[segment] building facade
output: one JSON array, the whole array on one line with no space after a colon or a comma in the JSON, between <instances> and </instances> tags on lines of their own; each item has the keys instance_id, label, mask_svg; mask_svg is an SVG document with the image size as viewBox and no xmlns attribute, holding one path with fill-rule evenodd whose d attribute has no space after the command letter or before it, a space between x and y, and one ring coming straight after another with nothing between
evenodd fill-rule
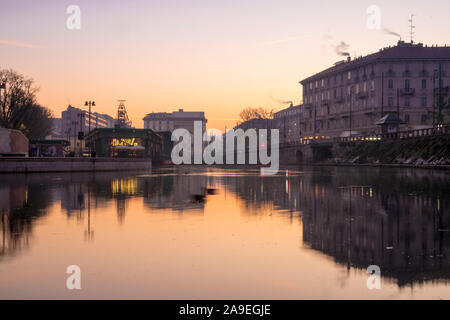
<instances>
[{"instance_id":1,"label":"building facade","mask_svg":"<svg viewBox=\"0 0 450 320\"><path fill-rule=\"evenodd\" d=\"M79 138L79 132L82 132L85 137L89 132L89 127L91 131L97 128L112 128L115 126L116 120L112 117L108 115L95 112L91 112L91 114L87 111L69 105L66 110L62 112L61 123L61 138L68 140L70 143L70 148L72 151L81 150L83 147L83 142Z\"/></svg>"},{"instance_id":2,"label":"building facade","mask_svg":"<svg viewBox=\"0 0 450 320\"><path fill-rule=\"evenodd\" d=\"M162 140L160 135L151 130L145 129L123 128L95 128L86 138L88 147L95 151L97 157L109 157L132 158L150 158L153 160L160 160L162 148Z\"/></svg>"},{"instance_id":3,"label":"building facade","mask_svg":"<svg viewBox=\"0 0 450 320\"><path fill-rule=\"evenodd\" d=\"M182 109L178 109L180 110L170 113L163 112L155 113L149 113L143 118L144 122L144 129L150 129L156 132L172 132L177 129L182 128L188 130L192 135L194 131L194 121L202 121L202 131L205 132L207 119L205 117L204 112L197 112L185 111Z\"/></svg>"},{"instance_id":4,"label":"building facade","mask_svg":"<svg viewBox=\"0 0 450 320\"><path fill-rule=\"evenodd\" d=\"M304 137L319 136L330 137L377 133L382 130L374 123L388 113L398 113L400 119L405 122L401 126L401 130L426 128L438 123L439 109L448 102L450 79L450 47L432 47L400 41L396 46L383 49L376 53L363 57L337 62L334 66L301 81L303 92L303 112L300 122L300 131Z\"/></svg>"},{"instance_id":5,"label":"building facade","mask_svg":"<svg viewBox=\"0 0 450 320\"><path fill-rule=\"evenodd\" d=\"M85 134L87 134L89 130L89 121L91 130L98 128L112 128L115 126L116 120L112 117L106 114L102 114L92 111L90 115L88 111L73 107L74 106L69 105L66 110L62 112L61 123L61 130L62 135L68 138L78 137L78 132L82 132Z\"/></svg>"},{"instance_id":6,"label":"building facade","mask_svg":"<svg viewBox=\"0 0 450 320\"><path fill-rule=\"evenodd\" d=\"M272 122L273 122L272 127L279 129L279 135L280 143L292 143L296 141L303 137L303 133L301 127L302 120L303 116L303 105L295 105L291 104L288 108L282 110L275 113Z\"/></svg>"}]
</instances>

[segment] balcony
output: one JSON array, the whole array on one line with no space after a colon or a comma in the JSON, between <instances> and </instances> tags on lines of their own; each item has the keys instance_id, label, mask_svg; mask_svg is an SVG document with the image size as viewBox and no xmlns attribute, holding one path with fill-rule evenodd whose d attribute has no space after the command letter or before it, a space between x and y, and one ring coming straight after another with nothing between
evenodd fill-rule
<instances>
[{"instance_id":1,"label":"balcony","mask_svg":"<svg viewBox=\"0 0 450 320\"><path fill-rule=\"evenodd\" d=\"M322 101L322 105L327 106L331 103L330 102L328 99L323 99Z\"/></svg>"},{"instance_id":2,"label":"balcony","mask_svg":"<svg viewBox=\"0 0 450 320\"><path fill-rule=\"evenodd\" d=\"M364 113L366 115L376 114L375 113L375 112L374 108L370 107L369 108L365 108Z\"/></svg>"},{"instance_id":3,"label":"balcony","mask_svg":"<svg viewBox=\"0 0 450 320\"><path fill-rule=\"evenodd\" d=\"M405 70L403 73L403 77L411 77L412 74L410 70Z\"/></svg>"},{"instance_id":4,"label":"balcony","mask_svg":"<svg viewBox=\"0 0 450 320\"><path fill-rule=\"evenodd\" d=\"M335 102L339 104L345 102L345 98L341 96L342 97L337 97L335 98Z\"/></svg>"},{"instance_id":5,"label":"balcony","mask_svg":"<svg viewBox=\"0 0 450 320\"><path fill-rule=\"evenodd\" d=\"M415 91L415 89L413 88L403 88L401 89L400 90L400 94L403 96L409 96L414 95Z\"/></svg>"},{"instance_id":6,"label":"balcony","mask_svg":"<svg viewBox=\"0 0 450 320\"><path fill-rule=\"evenodd\" d=\"M367 92L358 92L356 96L357 96L358 99L367 99L368 95Z\"/></svg>"},{"instance_id":7,"label":"balcony","mask_svg":"<svg viewBox=\"0 0 450 320\"><path fill-rule=\"evenodd\" d=\"M450 87L448 86L444 87L442 87L441 90L441 96L447 96L449 95ZM435 88L434 91L435 96L438 96L439 94L439 88Z\"/></svg>"},{"instance_id":8,"label":"balcony","mask_svg":"<svg viewBox=\"0 0 450 320\"><path fill-rule=\"evenodd\" d=\"M388 70L387 75L389 77L395 77L395 72L392 70Z\"/></svg>"},{"instance_id":9,"label":"balcony","mask_svg":"<svg viewBox=\"0 0 450 320\"><path fill-rule=\"evenodd\" d=\"M420 74L421 77L428 77L429 76L429 72L428 71L424 69L424 70L421 71Z\"/></svg>"}]
</instances>

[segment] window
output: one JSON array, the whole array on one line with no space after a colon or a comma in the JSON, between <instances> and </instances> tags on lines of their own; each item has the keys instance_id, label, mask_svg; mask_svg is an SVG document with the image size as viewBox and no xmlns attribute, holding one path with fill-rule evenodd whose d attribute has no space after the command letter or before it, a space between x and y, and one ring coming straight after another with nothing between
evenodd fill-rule
<instances>
[{"instance_id":1,"label":"window","mask_svg":"<svg viewBox=\"0 0 450 320\"><path fill-rule=\"evenodd\" d=\"M410 107L410 102L411 104L410 100L410 97L406 97L405 100L405 107Z\"/></svg>"},{"instance_id":2,"label":"window","mask_svg":"<svg viewBox=\"0 0 450 320\"><path fill-rule=\"evenodd\" d=\"M405 81L405 89L409 90L410 88L410 81L411 80L407 79Z\"/></svg>"},{"instance_id":3,"label":"window","mask_svg":"<svg viewBox=\"0 0 450 320\"><path fill-rule=\"evenodd\" d=\"M405 114L405 122L409 123L410 121L410 115L409 114Z\"/></svg>"},{"instance_id":4,"label":"window","mask_svg":"<svg viewBox=\"0 0 450 320\"><path fill-rule=\"evenodd\" d=\"M351 80L351 73L349 70L347 76L348 80Z\"/></svg>"},{"instance_id":5,"label":"window","mask_svg":"<svg viewBox=\"0 0 450 320\"><path fill-rule=\"evenodd\" d=\"M427 97L425 96L421 98L421 106L423 107L427 107Z\"/></svg>"},{"instance_id":6,"label":"window","mask_svg":"<svg viewBox=\"0 0 450 320\"><path fill-rule=\"evenodd\" d=\"M393 107L393 97L388 97L388 105L389 107Z\"/></svg>"},{"instance_id":7,"label":"window","mask_svg":"<svg viewBox=\"0 0 450 320\"><path fill-rule=\"evenodd\" d=\"M388 81L388 87L389 89L393 89L393 81L394 80L390 79Z\"/></svg>"},{"instance_id":8,"label":"window","mask_svg":"<svg viewBox=\"0 0 450 320\"><path fill-rule=\"evenodd\" d=\"M421 117L421 123L424 124L427 122L427 115L425 114L424 113Z\"/></svg>"},{"instance_id":9,"label":"window","mask_svg":"<svg viewBox=\"0 0 450 320\"><path fill-rule=\"evenodd\" d=\"M428 80L424 79L422 81L422 89L426 89L427 87L427 81Z\"/></svg>"}]
</instances>

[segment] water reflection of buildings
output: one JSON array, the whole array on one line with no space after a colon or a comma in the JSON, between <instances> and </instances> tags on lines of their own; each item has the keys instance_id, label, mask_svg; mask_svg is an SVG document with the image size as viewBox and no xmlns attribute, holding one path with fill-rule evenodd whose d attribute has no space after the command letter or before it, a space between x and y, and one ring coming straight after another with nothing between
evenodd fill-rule
<instances>
[{"instance_id":1,"label":"water reflection of buildings","mask_svg":"<svg viewBox=\"0 0 450 320\"><path fill-rule=\"evenodd\" d=\"M298 172L292 171L290 177L283 175L261 178L258 174L209 176L198 170L188 169L167 170L147 175L134 175L127 173L24 175L6 176L0 183L0 225L1 239L0 258L14 254L32 243L31 238L34 223L47 213L50 205L59 203L67 216L85 224L85 239L92 239L94 228L91 219L91 210L115 206L119 223L124 222L130 198L141 198L145 207L152 211L165 213L167 208L180 213L203 212L205 203L192 201L192 195L205 193L204 187L212 187L219 182L223 184L226 192L233 192L243 200L247 214L261 214L268 210L258 210L264 206L272 206L276 211L288 213L291 220L300 215L302 220L303 242L311 248L329 256L342 266L364 269L371 264L380 265L383 275L396 280L400 286L428 281L448 281L450 277L450 208L448 173L431 171L414 170L343 168L321 168L316 171Z\"/></svg>"},{"instance_id":2,"label":"water reflection of buildings","mask_svg":"<svg viewBox=\"0 0 450 320\"><path fill-rule=\"evenodd\" d=\"M193 173L180 174L169 172L164 174L153 175L143 178L144 186L144 202L146 206L152 209L170 209L181 213L184 212L203 212L204 208L204 202L193 201L193 195L198 195L206 193L204 189L208 186L206 176Z\"/></svg>"},{"instance_id":3,"label":"water reflection of buildings","mask_svg":"<svg viewBox=\"0 0 450 320\"><path fill-rule=\"evenodd\" d=\"M303 242L312 248L333 258L336 262L345 266L365 269L372 264L380 265L383 276L396 280L399 286L418 284L428 281L449 281L450 274L450 200L447 196L450 189L447 174L427 171L376 169L322 169L316 173L306 173L288 178L281 176L267 179L253 176L227 178L228 187L238 195L249 205L260 206L261 202L272 201L275 207L290 212L301 212L303 233Z\"/></svg>"},{"instance_id":4,"label":"water reflection of buildings","mask_svg":"<svg viewBox=\"0 0 450 320\"><path fill-rule=\"evenodd\" d=\"M204 192L203 188L207 185L207 178L202 175L197 175L195 171L191 172L184 171L180 176L172 170L161 174L137 176L129 173L92 173L32 175L16 175L4 176L0 184L0 226L1 238L0 257L11 255L30 245L33 225L36 219L47 214L48 207L54 203L60 203L62 209L69 219L75 218L77 222L86 224L85 239L92 240L94 233L91 218L91 210L106 208L112 205L115 206L119 224L123 223L127 210L129 198L143 198L144 205L153 210L171 209L180 213L185 212L203 212L204 202L192 202L192 195Z\"/></svg>"},{"instance_id":5,"label":"water reflection of buildings","mask_svg":"<svg viewBox=\"0 0 450 320\"><path fill-rule=\"evenodd\" d=\"M1 236L0 261L5 257L13 255L23 249L28 247L31 241L33 224L39 218L45 215L47 207L51 201L50 196L49 189L38 184L23 184L17 181L13 177L9 176L3 178L0 184L0 228Z\"/></svg>"}]
</instances>

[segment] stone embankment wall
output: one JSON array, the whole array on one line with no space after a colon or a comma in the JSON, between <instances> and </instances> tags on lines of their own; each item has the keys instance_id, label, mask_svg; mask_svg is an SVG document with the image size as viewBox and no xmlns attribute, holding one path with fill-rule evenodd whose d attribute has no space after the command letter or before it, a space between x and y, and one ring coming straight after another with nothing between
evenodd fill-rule
<instances>
[{"instance_id":1,"label":"stone embankment wall","mask_svg":"<svg viewBox=\"0 0 450 320\"><path fill-rule=\"evenodd\" d=\"M67 172L100 171L148 170L152 169L152 164L151 159L132 159L110 158L20 158L0 157L0 173L20 173L43 172Z\"/></svg>"},{"instance_id":2,"label":"stone embankment wall","mask_svg":"<svg viewBox=\"0 0 450 320\"><path fill-rule=\"evenodd\" d=\"M341 163L368 164L405 164L417 166L428 165L450 165L450 135L437 136L409 139L402 139L387 141L371 141L347 143L341 143L334 146L333 151L334 158L336 162Z\"/></svg>"}]
</instances>

